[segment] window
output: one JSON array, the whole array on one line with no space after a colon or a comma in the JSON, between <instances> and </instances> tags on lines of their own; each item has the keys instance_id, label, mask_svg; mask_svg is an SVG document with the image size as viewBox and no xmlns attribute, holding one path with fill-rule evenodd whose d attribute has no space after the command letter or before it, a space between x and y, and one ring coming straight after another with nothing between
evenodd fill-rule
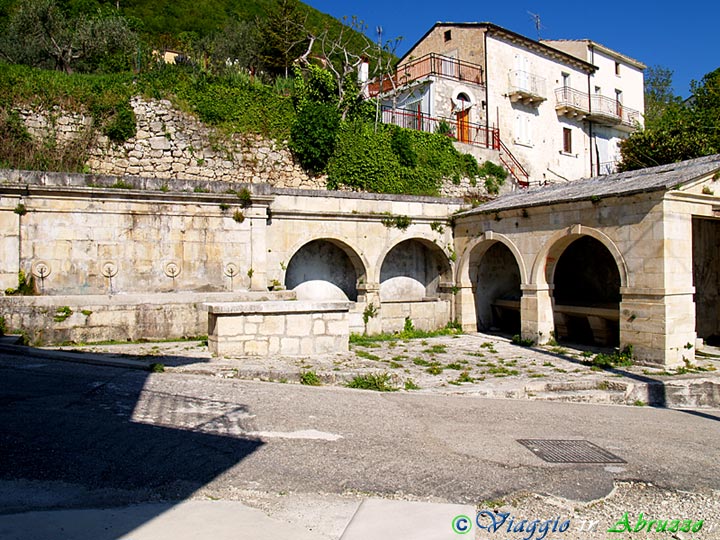
<instances>
[{"instance_id":1,"label":"window","mask_svg":"<svg viewBox=\"0 0 720 540\"><path fill-rule=\"evenodd\" d=\"M446 30L444 33L444 41L447 42L451 41L452 37L451 30Z\"/></svg>"},{"instance_id":2,"label":"window","mask_svg":"<svg viewBox=\"0 0 720 540\"><path fill-rule=\"evenodd\" d=\"M572 129L565 127L563 130L563 152L568 154L572 153Z\"/></svg>"},{"instance_id":3,"label":"window","mask_svg":"<svg viewBox=\"0 0 720 540\"><path fill-rule=\"evenodd\" d=\"M518 113L516 116L515 121L515 135L514 139L515 143L527 146L532 146L532 134L531 117L527 115Z\"/></svg>"},{"instance_id":4,"label":"window","mask_svg":"<svg viewBox=\"0 0 720 540\"><path fill-rule=\"evenodd\" d=\"M620 64L619 62L615 62L615 72L616 76L620 76L621 74L620 69Z\"/></svg>"}]
</instances>

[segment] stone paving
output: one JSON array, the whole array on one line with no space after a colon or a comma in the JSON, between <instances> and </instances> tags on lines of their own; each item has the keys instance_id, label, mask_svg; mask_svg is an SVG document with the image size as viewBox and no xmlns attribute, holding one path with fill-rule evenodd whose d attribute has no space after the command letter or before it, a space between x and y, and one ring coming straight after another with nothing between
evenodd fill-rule
<instances>
[{"instance_id":1,"label":"stone paving","mask_svg":"<svg viewBox=\"0 0 720 540\"><path fill-rule=\"evenodd\" d=\"M463 394L496 398L535 399L616 404L688 407L720 407L720 356L699 356L693 368L670 373L651 367L637 366L602 369L589 364L597 353L610 351L561 345L525 347L514 344L507 338L495 335L473 333L437 337L375 341L353 340L349 353L297 358L212 358L205 341L95 345L64 347L58 349L99 354L107 358L126 358L164 365L166 370L230 378L237 378L287 383L312 382L328 385L346 385L358 376L365 381L369 376L389 389L450 394Z\"/></svg>"}]
</instances>

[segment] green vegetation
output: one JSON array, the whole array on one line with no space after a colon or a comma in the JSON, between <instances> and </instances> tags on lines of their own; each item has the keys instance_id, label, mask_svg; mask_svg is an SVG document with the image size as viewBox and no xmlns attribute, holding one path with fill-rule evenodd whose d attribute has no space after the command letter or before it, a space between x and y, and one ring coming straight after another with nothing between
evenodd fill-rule
<instances>
[{"instance_id":1,"label":"green vegetation","mask_svg":"<svg viewBox=\"0 0 720 540\"><path fill-rule=\"evenodd\" d=\"M411 379L407 379L404 384L404 389L407 391L415 390L419 390L421 388Z\"/></svg>"},{"instance_id":2,"label":"green vegetation","mask_svg":"<svg viewBox=\"0 0 720 540\"><path fill-rule=\"evenodd\" d=\"M355 353L359 357L374 361L379 361L380 357L366 351L360 350L356 350Z\"/></svg>"},{"instance_id":3,"label":"green vegetation","mask_svg":"<svg viewBox=\"0 0 720 540\"><path fill-rule=\"evenodd\" d=\"M160 363L151 363L148 368L149 371L153 373L161 373L165 371L165 367L164 364Z\"/></svg>"},{"instance_id":4,"label":"green vegetation","mask_svg":"<svg viewBox=\"0 0 720 540\"><path fill-rule=\"evenodd\" d=\"M620 145L622 161L619 166L620 171L632 170L690 159L720 152L720 133L717 129L720 119L720 68L706 74L701 81L693 81L690 87L692 98L684 101L672 92L672 71L660 66L653 66L648 69L645 78L645 105L644 128L637 130Z\"/></svg>"},{"instance_id":5,"label":"green vegetation","mask_svg":"<svg viewBox=\"0 0 720 540\"><path fill-rule=\"evenodd\" d=\"M4 336L7 332L7 325L6 320L4 316L0 316L0 336Z\"/></svg>"},{"instance_id":6,"label":"green vegetation","mask_svg":"<svg viewBox=\"0 0 720 540\"><path fill-rule=\"evenodd\" d=\"M380 342L391 342L399 340L418 339L423 339L440 336L455 335L462 333L457 327L456 323L449 323L446 327L432 331L426 331L415 329L408 317L404 330L398 333L385 333L374 335L364 335L354 333L350 335L350 344L366 347L373 343Z\"/></svg>"},{"instance_id":7,"label":"green vegetation","mask_svg":"<svg viewBox=\"0 0 720 540\"><path fill-rule=\"evenodd\" d=\"M7 296L22 296L35 295L35 281L34 276L30 275L29 278L22 269L18 273L18 288L9 288L4 291Z\"/></svg>"},{"instance_id":8,"label":"green vegetation","mask_svg":"<svg viewBox=\"0 0 720 540\"><path fill-rule=\"evenodd\" d=\"M373 390L383 392L396 391L397 389L392 383L392 376L387 373L376 373L372 374L357 375L352 380L347 383L347 387L352 388L368 390Z\"/></svg>"},{"instance_id":9,"label":"green vegetation","mask_svg":"<svg viewBox=\"0 0 720 540\"><path fill-rule=\"evenodd\" d=\"M302 371L299 378L300 384L304 385L315 386L319 386L322 384L316 372L312 371Z\"/></svg>"},{"instance_id":10,"label":"green vegetation","mask_svg":"<svg viewBox=\"0 0 720 540\"><path fill-rule=\"evenodd\" d=\"M531 347L535 345L535 340L528 338L527 339L523 338L518 334L512 335L511 342L513 344L525 347Z\"/></svg>"},{"instance_id":11,"label":"green vegetation","mask_svg":"<svg viewBox=\"0 0 720 540\"><path fill-rule=\"evenodd\" d=\"M411 225L412 221L410 217L402 215L393 215L388 213L386 218L383 218L382 221L383 225L388 228L392 228L393 227L404 231Z\"/></svg>"},{"instance_id":12,"label":"green vegetation","mask_svg":"<svg viewBox=\"0 0 720 540\"><path fill-rule=\"evenodd\" d=\"M608 369L618 367L628 367L633 365L633 349L631 344L621 350L617 350L611 354L599 353L594 356L591 361L586 358L583 363L597 369Z\"/></svg>"},{"instance_id":13,"label":"green vegetation","mask_svg":"<svg viewBox=\"0 0 720 540\"><path fill-rule=\"evenodd\" d=\"M53 319L56 322L63 322L73 314L73 310L68 306L64 306L57 308L56 313Z\"/></svg>"}]
</instances>

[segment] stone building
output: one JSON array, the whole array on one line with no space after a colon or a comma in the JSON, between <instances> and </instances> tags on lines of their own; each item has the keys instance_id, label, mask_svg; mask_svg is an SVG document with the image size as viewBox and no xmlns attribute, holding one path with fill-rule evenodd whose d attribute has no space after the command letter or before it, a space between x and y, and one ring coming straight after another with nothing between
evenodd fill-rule
<instances>
[{"instance_id":1,"label":"stone building","mask_svg":"<svg viewBox=\"0 0 720 540\"><path fill-rule=\"evenodd\" d=\"M513 192L473 209L462 208L462 200L279 188L263 184L236 184L231 182L8 171L0 171L0 285L3 290L18 287L18 272L34 276L36 296L0 296L0 313L9 328L24 328L36 340L50 342L171 337L206 334L208 317L200 306L209 302L286 300L351 301L348 325L355 332L401 331L407 317L420 329L438 328L455 319L467 330L500 330L545 343L550 338L610 346L633 346L638 361L671 367L693 360L697 345L719 340L720 246L720 154L677 164Z\"/></svg>"},{"instance_id":2,"label":"stone building","mask_svg":"<svg viewBox=\"0 0 720 540\"><path fill-rule=\"evenodd\" d=\"M618 142L643 123L643 64L592 41L536 41L490 23L436 23L399 61L396 73L371 87L371 93L382 93L385 122L434 132L442 121L446 123L462 151L475 154L477 158L501 161L510 172L516 186L556 183L613 172L619 157Z\"/></svg>"}]
</instances>

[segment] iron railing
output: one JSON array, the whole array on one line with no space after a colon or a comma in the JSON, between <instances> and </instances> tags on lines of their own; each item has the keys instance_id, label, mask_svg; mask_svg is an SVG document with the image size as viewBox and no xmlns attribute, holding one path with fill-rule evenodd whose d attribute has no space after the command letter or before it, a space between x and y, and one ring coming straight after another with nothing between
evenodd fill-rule
<instances>
[{"instance_id":1,"label":"iron railing","mask_svg":"<svg viewBox=\"0 0 720 540\"><path fill-rule=\"evenodd\" d=\"M397 67L396 73L371 81L368 86L369 95L373 97L380 93L384 93L431 75L480 85L484 85L483 70L482 66L442 55L432 53Z\"/></svg>"},{"instance_id":2,"label":"iron railing","mask_svg":"<svg viewBox=\"0 0 720 540\"><path fill-rule=\"evenodd\" d=\"M529 174L500 138L498 128L491 128L478 124L446 118L434 118L420 112L410 110L384 107L382 111L382 123L396 125L404 128L428 132L438 132L443 122L449 130L448 134L460 142L498 151L500 160L519 186L525 188L529 186Z\"/></svg>"},{"instance_id":3,"label":"iron railing","mask_svg":"<svg viewBox=\"0 0 720 540\"><path fill-rule=\"evenodd\" d=\"M588 94L566 86L555 89L556 105L559 106L569 108L585 113L589 113L589 103Z\"/></svg>"},{"instance_id":4,"label":"iron railing","mask_svg":"<svg viewBox=\"0 0 720 540\"><path fill-rule=\"evenodd\" d=\"M448 135L460 142L476 146L500 150L500 141L497 128L489 128L483 125L447 118L435 118L423 113L405 109L384 107L382 111L382 123L395 125L405 128L432 133L439 132L443 123L448 130Z\"/></svg>"}]
</instances>

